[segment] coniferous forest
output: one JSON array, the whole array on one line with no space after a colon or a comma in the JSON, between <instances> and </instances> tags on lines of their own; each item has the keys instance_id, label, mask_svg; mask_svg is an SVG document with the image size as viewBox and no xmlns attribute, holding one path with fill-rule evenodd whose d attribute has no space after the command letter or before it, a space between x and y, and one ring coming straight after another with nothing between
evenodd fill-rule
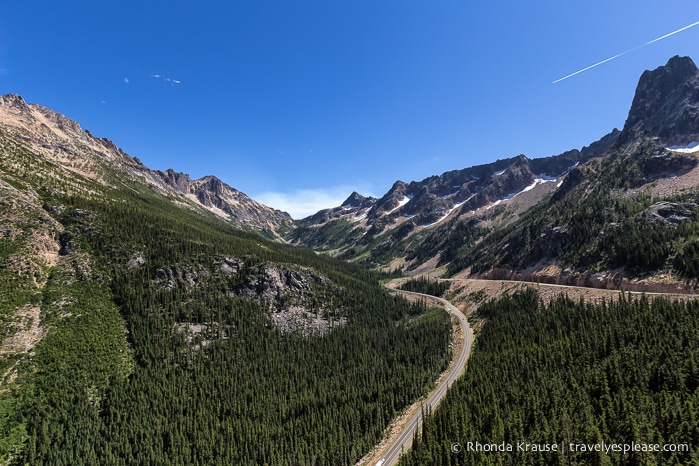
<instances>
[{"instance_id":1,"label":"coniferous forest","mask_svg":"<svg viewBox=\"0 0 699 466\"><path fill-rule=\"evenodd\" d=\"M549 304L543 304L533 290L486 303L479 308L477 318L487 321L478 337L464 377L456 382L443 402L433 413L427 413L417 446L403 457L400 465L699 465L699 302L625 297L615 301L594 304L572 301L562 296ZM675 451L659 452L570 451L570 444L626 444L659 445ZM559 452L517 452L519 444L559 445ZM469 442L483 444L512 445L514 451L469 451Z\"/></svg>"},{"instance_id":2,"label":"coniferous forest","mask_svg":"<svg viewBox=\"0 0 699 466\"><path fill-rule=\"evenodd\" d=\"M441 296L450 288L450 283L446 281L439 281L423 277L419 277L414 279L408 280L401 285L399 289L407 291L415 292L437 296Z\"/></svg>"},{"instance_id":3,"label":"coniferous forest","mask_svg":"<svg viewBox=\"0 0 699 466\"><path fill-rule=\"evenodd\" d=\"M444 311L411 304L380 289L377 274L300 249L276 244L254 234L232 230L220 222L184 212L145 190L139 196L110 190L105 196L64 196L49 188L41 191L45 209L62 224L60 261L50 269L41 293L16 294L3 306L41 305L46 333L12 387L0 394L0 454L16 464L75 465L258 465L352 465L380 440L387 425L401 411L428 390L449 361L450 318ZM270 262L312 271L333 287L326 289L318 285L306 304L331 319L344 320L330 332L305 335L300 332L285 332L273 325L266 302L240 296L234 291L250 277L246 270ZM0 240L5 256L22 252L21 241ZM224 258L236 258L240 273L220 274ZM183 272L169 282L156 279L163 270Z\"/></svg>"},{"instance_id":4,"label":"coniferous forest","mask_svg":"<svg viewBox=\"0 0 699 466\"><path fill-rule=\"evenodd\" d=\"M147 465L352 466L384 440L389 424L430 391L451 360L459 332L446 311L406 300L382 288L381 281L415 273L576 283L626 290L626 284L696 293L699 286L699 204L697 148L699 73L691 60L674 57L668 72L644 74L626 126L585 148L534 164L523 155L504 169L500 160L477 172L455 171L414 183L395 183L387 197L371 200L356 194L339 208L299 221L253 201L213 176L195 180L183 173L153 171L106 139L96 138L60 113L26 104L20 96L5 96L0 128L0 466ZM500 465L538 466L591 465L699 465L699 299L620 294L615 300L575 301L563 295L545 301L532 287L512 293L500 282L500 297L484 303L487 289L469 292L450 281L410 277L401 289L439 296L463 296L480 307L470 316L476 333L466 369L435 408L423 408L422 424L399 462L401 466Z\"/></svg>"}]
</instances>

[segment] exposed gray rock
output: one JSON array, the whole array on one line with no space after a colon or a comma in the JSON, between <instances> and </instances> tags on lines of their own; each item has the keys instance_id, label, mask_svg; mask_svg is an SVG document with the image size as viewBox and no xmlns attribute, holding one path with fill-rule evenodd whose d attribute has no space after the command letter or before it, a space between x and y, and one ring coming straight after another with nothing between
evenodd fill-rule
<instances>
[{"instance_id":1,"label":"exposed gray rock","mask_svg":"<svg viewBox=\"0 0 699 466\"><path fill-rule=\"evenodd\" d=\"M639 80L630 111L619 140L619 145L649 137L658 137L667 145L683 145L699 140L699 71L693 61L688 57L675 56L670 59L666 65L643 73Z\"/></svg>"},{"instance_id":2,"label":"exposed gray rock","mask_svg":"<svg viewBox=\"0 0 699 466\"><path fill-rule=\"evenodd\" d=\"M333 329L347 324L347 318L341 315L341 310L335 309L318 308L317 293L341 291L330 279L320 276L311 269L304 268L296 270L283 266L268 263L257 267L250 267L244 272L247 276L244 282L236 288L235 294L241 298L258 300L262 305L267 305L272 324L284 332L301 332L304 336L317 335L325 335Z\"/></svg>"},{"instance_id":3,"label":"exposed gray rock","mask_svg":"<svg viewBox=\"0 0 699 466\"><path fill-rule=\"evenodd\" d=\"M190 288L196 286L200 280L207 278L211 275L209 271L200 267L196 270L190 267L177 266L173 266L169 268L161 268L156 270L153 277L154 281L160 284L165 288L172 289L176 288L180 284Z\"/></svg>"},{"instance_id":4,"label":"exposed gray rock","mask_svg":"<svg viewBox=\"0 0 699 466\"><path fill-rule=\"evenodd\" d=\"M344 327L348 321L346 317L340 317L324 316L321 314L309 312L308 310L298 307L289 307L291 308L276 312L271 314L272 323L284 333L299 332L306 337L314 335L326 335L336 328Z\"/></svg>"},{"instance_id":5,"label":"exposed gray rock","mask_svg":"<svg viewBox=\"0 0 699 466\"><path fill-rule=\"evenodd\" d=\"M244 262L226 257L222 257L222 263L219 268L220 273L224 275L229 276L234 275L240 272L244 267Z\"/></svg>"},{"instance_id":6,"label":"exposed gray rock","mask_svg":"<svg viewBox=\"0 0 699 466\"><path fill-rule=\"evenodd\" d=\"M699 207L697 204L691 203L681 203L667 202L663 201L651 205L646 211L647 218L651 221L658 221L669 224L673 224L675 225L683 221L690 221L695 219L695 213Z\"/></svg>"},{"instance_id":7,"label":"exposed gray rock","mask_svg":"<svg viewBox=\"0 0 699 466\"><path fill-rule=\"evenodd\" d=\"M297 271L282 267L278 267L271 264L266 264L260 267L251 267L246 271L247 277L244 284L238 286L236 290L237 294L250 298L255 297L260 297L267 301L271 302L276 301L289 296L300 297L303 293L311 290L309 283L305 276Z\"/></svg>"},{"instance_id":8,"label":"exposed gray rock","mask_svg":"<svg viewBox=\"0 0 699 466\"><path fill-rule=\"evenodd\" d=\"M138 252L134 254L134 256L129 260L128 265L127 264L128 269L133 269L138 267L146 263L146 261L144 257L142 252Z\"/></svg>"}]
</instances>

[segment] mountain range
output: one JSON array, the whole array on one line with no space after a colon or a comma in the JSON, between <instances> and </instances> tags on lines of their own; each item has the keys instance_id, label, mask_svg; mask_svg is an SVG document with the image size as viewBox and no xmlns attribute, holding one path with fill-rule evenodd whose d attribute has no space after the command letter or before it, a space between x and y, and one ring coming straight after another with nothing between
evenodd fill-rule
<instances>
[{"instance_id":1,"label":"mountain range","mask_svg":"<svg viewBox=\"0 0 699 466\"><path fill-rule=\"evenodd\" d=\"M382 439L390 422L429 390L451 359L453 328L447 313L394 297L379 285L380 278L436 271L444 277L522 280L625 290L695 292L699 276L699 71L690 58L675 56L665 65L641 75L625 124L584 147L541 159L519 155L414 181L396 181L380 199L353 193L340 205L295 222L287 214L263 205L211 175L196 180L174 169L152 170L107 139L96 137L66 116L8 93L0 101L0 464L353 464ZM485 305L485 318L494 322L479 339L494 348L511 339L506 329L521 328L522 314L512 317L517 324L498 324L496 318L528 309L525 320L541 307L532 294ZM667 330L684 343L665 350L684 371L680 381L651 367L650 388L690 387L696 397L696 364L682 354L697 337ZM609 401L621 377L600 380L621 366L584 370L585 382ZM621 301L617 304L624 319L649 306ZM604 401L610 419L626 415L627 407ZM562 300L546 316L565 316L574 303ZM630 330L629 342L635 342L634 326L615 319L608 328ZM612 334L598 350L608 355L620 337ZM623 345L617 353L636 358L633 344ZM518 351L500 354L509 369ZM579 341L593 343L585 326ZM483 428L488 432L505 431L494 423ZM597 312L581 303L575 312ZM476 357L472 367L491 369ZM688 329L690 324L677 321L677 329ZM574 328L566 322L558 333ZM587 360L593 349L575 360Z\"/></svg>"},{"instance_id":2,"label":"mountain range","mask_svg":"<svg viewBox=\"0 0 699 466\"><path fill-rule=\"evenodd\" d=\"M83 130L78 123L57 112L37 104L27 104L21 96L10 94L0 97L0 127L60 167L109 186L118 186L128 181L135 181L147 185L150 189L168 197L176 204L186 208L209 212L239 228L271 233L291 225L291 219L289 215L256 202L243 193L231 187L214 176L206 176L197 180L191 180L189 175L169 169L164 172L149 169L136 157L132 158L108 139L94 137L89 130Z\"/></svg>"},{"instance_id":3,"label":"mountain range","mask_svg":"<svg viewBox=\"0 0 699 466\"><path fill-rule=\"evenodd\" d=\"M167 197L176 205L213 215L238 228L261 232L268 237L386 270L419 271L444 265L454 274L478 264L479 275L486 274L482 251L506 228L523 228L522 219L539 203L560 201L566 194L583 199L591 185L597 184L601 165L616 165L624 160L633 165L617 175L624 178L622 197L643 189L657 190L649 185L677 177L678 190L663 189L663 196L674 195L691 186L696 161L691 149L678 149L699 140L699 79L696 66L690 58L677 56L670 59L666 65L642 74L625 123L621 130L614 129L588 146L548 157L531 159L521 155L428 177L420 181L398 181L380 198L365 197L354 192L338 207L323 210L305 219L294 221L285 213L262 205L213 176L193 180L186 174L169 169L164 172L150 169L125 153L108 139L94 137L77 123L54 111L35 104L26 104L21 97L12 94L0 98L0 122L3 129L66 170L78 173L105 185L114 186L137 182ZM510 262L512 243L497 254L489 254L491 273L502 277L505 269L520 277L540 274L538 279L554 280L566 269L579 275L589 268L570 258L562 241L569 226L551 224L531 246L540 251L524 261ZM625 270L622 275L638 275L638 270ZM465 252L478 242L480 251ZM598 268L610 268L611 264L597 263Z\"/></svg>"},{"instance_id":4,"label":"mountain range","mask_svg":"<svg viewBox=\"0 0 699 466\"><path fill-rule=\"evenodd\" d=\"M450 274L462 273L505 278L513 277L558 282L575 278L574 282L618 287L620 280L665 270L664 278L671 282L678 278L668 265L680 254L679 245L665 255L666 265L660 268L628 266L624 261L608 258L609 251L599 251L587 262L579 260L582 239L570 237L576 213L592 193L604 197L610 208L623 200L644 203L646 198L658 201L641 209L647 213L661 211L672 217L672 207L659 207L659 201L686 195L696 187L695 141L699 140L699 72L690 57L672 57L666 65L641 75L626 122L621 130L614 129L590 146L549 157L534 159L521 155L408 183L397 181L381 199L366 198L354 193L341 205L296 222L296 227L288 236L292 243L306 245L346 259L360 261L390 270L421 271L444 265ZM608 218L595 225L594 237L584 240L589 253L601 248L599 240L621 220L617 212L605 214ZM615 279L589 279L590 272L612 271ZM545 217L554 211L560 212L561 218ZM521 237L522 230L530 232L526 239ZM612 172L617 179L609 179Z\"/></svg>"}]
</instances>

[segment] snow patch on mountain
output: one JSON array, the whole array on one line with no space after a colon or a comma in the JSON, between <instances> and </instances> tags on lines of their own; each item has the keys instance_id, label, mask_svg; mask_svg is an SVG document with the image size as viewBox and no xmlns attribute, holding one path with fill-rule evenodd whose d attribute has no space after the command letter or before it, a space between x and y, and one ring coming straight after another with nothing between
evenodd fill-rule
<instances>
[{"instance_id":1,"label":"snow patch on mountain","mask_svg":"<svg viewBox=\"0 0 699 466\"><path fill-rule=\"evenodd\" d=\"M402 207L408 203L413 197L412 195L405 195L404 198L399 201L398 206L387 212L386 211L386 215L388 215L394 212Z\"/></svg>"},{"instance_id":2,"label":"snow patch on mountain","mask_svg":"<svg viewBox=\"0 0 699 466\"><path fill-rule=\"evenodd\" d=\"M458 203L457 203L444 214L441 218L434 222L429 224L425 224L422 226L426 228L437 224L441 222L451 215L451 213L465 203L467 201L463 201Z\"/></svg>"},{"instance_id":3,"label":"snow patch on mountain","mask_svg":"<svg viewBox=\"0 0 699 466\"><path fill-rule=\"evenodd\" d=\"M541 178L536 178L532 184L526 187L520 192L516 194L515 195L515 196L524 192L530 191L538 185L541 184L553 181L556 181L557 178L547 177L539 177Z\"/></svg>"},{"instance_id":4,"label":"snow patch on mountain","mask_svg":"<svg viewBox=\"0 0 699 466\"><path fill-rule=\"evenodd\" d=\"M356 223L366 219L368 215L368 214L371 209L367 209L362 212L358 212L358 215L351 221L354 223Z\"/></svg>"},{"instance_id":5,"label":"snow patch on mountain","mask_svg":"<svg viewBox=\"0 0 699 466\"><path fill-rule=\"evenodd\" d=\"M519 192L511 193L489 205L485 208L488 210L496 206L505 201L510 200L519 195L534 189L537 185L555 181L557 180L556 178L546 177L540 178L535 178L534 182L523 189ZM559 184L556 186L560 186L560 182Z\"/></svg>"},{"instance_id":6,"label":"snow patch on mountain","mask_svg":"<svg viewBox=\"0 0 699 466\"><path fill-rule=\"evenodd\" d=\"M666 148L673 152L680 153L684 153L686 154L699 152L699 142L693 142L688 145L684 146L670 146Z\"/></svg>"}]
</instances>

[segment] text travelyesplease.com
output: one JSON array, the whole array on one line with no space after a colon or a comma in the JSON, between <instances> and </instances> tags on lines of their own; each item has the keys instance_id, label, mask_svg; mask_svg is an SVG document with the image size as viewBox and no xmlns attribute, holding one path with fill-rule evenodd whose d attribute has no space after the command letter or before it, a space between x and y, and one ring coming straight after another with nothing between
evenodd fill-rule
<instances>
[{"instance_id":1,"label":"text travelyesplease.com","mask_svg":"<svg viewBox=\"0 0 699 466\"><path fill-rule=\"evenodd\" d=\"M558 452L562 453L575 452L596 452L628 454L634 452L686 452L690 450L688 444L666 444L638 443L634 442L628 443L572 443L530 443L526 442L512 443L503 442L499 443L485 443L469 441L465 443L454 442L451 448L452 452L456 454L463 452L484 452L488 453L507 452Z\"/></svg>"}]
</instances>

